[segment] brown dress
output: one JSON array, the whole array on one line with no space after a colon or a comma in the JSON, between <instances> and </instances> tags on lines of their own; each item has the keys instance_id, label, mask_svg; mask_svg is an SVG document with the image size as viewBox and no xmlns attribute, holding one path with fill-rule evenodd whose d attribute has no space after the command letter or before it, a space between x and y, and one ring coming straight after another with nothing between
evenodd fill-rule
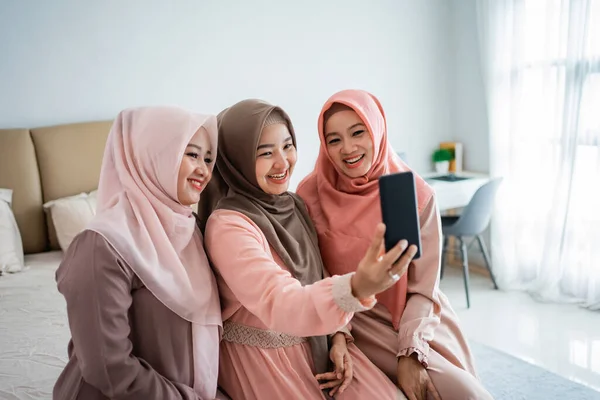
<instances>
[{"instance_id":1,"label":"brown dress","mask_svg":"<svg viewBox=\"0 0 600 400\"><path fill-rule=\"evenodd\" d=\"M72 338L68 347L69 361L54 387L53 400L90 400L103 399L138 400L201 399L193 389L193 378L192 333L191 324L167 308L147 289L124 261L103 237L94 231L86 230L75 238L56 274L59 291L66 299L68 317Z\"/></svg>"}]
</instances>

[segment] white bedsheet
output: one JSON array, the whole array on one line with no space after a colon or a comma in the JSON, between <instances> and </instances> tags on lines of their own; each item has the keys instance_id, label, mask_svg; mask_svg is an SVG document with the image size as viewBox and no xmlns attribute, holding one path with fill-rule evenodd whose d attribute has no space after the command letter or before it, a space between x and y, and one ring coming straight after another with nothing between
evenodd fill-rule
<instances>
[{"instance_id":1,"label":"white bedsheet","mask_svg":"<svg viewBox=\"0 0 600 400\"><path fill-rule=\"evenodd\" d=\"M0 400L16 400L51 399L53 385L67 361L67 345L70 337L64 299L57 291L54 274L61 260L62 252L50 252L26 256L25 265L29 268L21 273L0 275Z\"/></svg>"}]
</instances>

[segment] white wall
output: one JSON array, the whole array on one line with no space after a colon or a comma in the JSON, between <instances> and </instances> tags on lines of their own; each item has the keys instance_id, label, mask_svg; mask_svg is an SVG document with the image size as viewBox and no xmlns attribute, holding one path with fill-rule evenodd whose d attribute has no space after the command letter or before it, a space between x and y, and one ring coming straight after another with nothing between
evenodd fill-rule
<instances>
[{"instance_id":1,"label":"white wall","mask_svg":"<svg viewBox=\"0 0 600 400\"><path fill-rule=\"evenodd\" d=\"M451 102L453 56L448 42L451 29L450 3L444 0L381 0L368 2L359 0L284 2L272 0L234 1L184 1L170 2L154 0L102 1L59 0L53 1L20 0L0 2L0 127L29 127L112 118L124 107L157 104L177 104L213 114L243 98L258 97L280 105L290 113L299 136L299 162L292 186L312 169L318 144L316 119L322 103L335 91L351 87L368 89L379 97L387 111L392 144L399 150L407 151L410 163L420 172L430 171L430 152L452 132Z\"/></svg>"},{"instance_id":2,"label":"white wall","mask_svg":"<svg viewBox=\"0 0 600 400\"><path fill-rule=\"evenodd\" d=\"M489 144L489 134L486 103L483 79L482 75L477 23L476 0L451 0L451 38L454 67L453 72L453 85L451 90L454 139L463 143L464 149L464 168L471 171L484 172L489 172L490 168L489 157L490 153ZM468 256L470 265L485 266L484 259L476 243L470 248ZM489 250L491 241L489 229L486 229L483 235Z\"/></svg>"},{"instance_id":3,"label":"white wall","mask_svg":"<svg viewBox=\"0 0 600 400\"><path fill-rule=\"evenodd\" d=\"M463 142L464 152L464 167L468 170L482 172L489 172L489 135L487 113L481 66L477 27L476 0L451 0L452 36L453 57L454 64L452 92L454 139Z\"/></svg>"}]
</instances>

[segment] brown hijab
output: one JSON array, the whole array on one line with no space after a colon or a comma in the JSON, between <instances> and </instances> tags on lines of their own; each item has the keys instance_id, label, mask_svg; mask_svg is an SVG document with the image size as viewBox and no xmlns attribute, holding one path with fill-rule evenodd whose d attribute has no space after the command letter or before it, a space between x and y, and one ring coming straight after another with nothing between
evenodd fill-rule
<instances>
[{"instance_id":1,"label":"brown hijab","mask_svg":"<svg viewBox=\"0 0 600 400\"><path fill-rule=\"evenodd\" d=\"M265 122L272 113L279 113L283 118L291 134L294 146L296 146L296 139L293 127L288 115L280 108L260 100L248 99L237 103L218 114L218 154L213 176L206 190L210 194L202 196L198 209L201 221L205 221L213 210L224 209L240 212L252 220L262 231L271 246L283 261L293 276L300 281L302 285L309 285L323 279L324 268L318 245L317 233L306 209L304 202L294 193L286 192L280 195L267 194L258 185L255 172L256 152ZM317 373L327 372L329 360L327 338L323 336L309 338L314 362Z\"/></svg>"}]
</instances>

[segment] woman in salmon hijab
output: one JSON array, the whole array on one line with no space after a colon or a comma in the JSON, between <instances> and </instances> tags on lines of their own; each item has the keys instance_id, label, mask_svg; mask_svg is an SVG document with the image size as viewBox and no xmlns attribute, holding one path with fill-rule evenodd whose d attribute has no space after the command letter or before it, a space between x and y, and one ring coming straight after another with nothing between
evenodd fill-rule
<instances>
[{"instance_id":1,"label":"woman in salmon hijab","mask_svg":"<svg viewBox=\"0 0 600 400\"><path fill-rule=\"evenodd\" d=\"M218 350L222 323L216 282L203 249L203 243L191 206L199 201L201 192L211 178L217 147L217 129L215 116L199 115L174 107L145 107L123 110L115 120L107 141L99 181L97 214L88 227L74 239L56 273L58 289L66 301L69 325L72 337L68 347L69 360L54 388L53 398L57 400L72 399L98 400L103 399L158 400L171 399L206 400L221 396L217 394Z\"/></svg>"},{"instance_id":2,"label":"woman in salmon hijab","mask_svg":"<svg viewBox=\"0 0 600 400\"><path fill-rule=\"evenodd\" d=\"M381 227L373 230L370 243L356 272L323 279L324 272L315 231L301 199L286 190L296 162L296 139L290 119L282 109L262 101L249 99L234 105L219 114L219 151L215 177L209 189L218 189L220 181L225 197L215 203L211 197L198 208L211 213L206 226L206 248L216 271L221 295L224 329L221 351L219 384L234 399L277 399L300 400L321 399L334 395L339 399L395 399L402 395L396 386L353 345L342 331L355 312L370 309L374 303L373 295L388 288L403 274L416 250L412 246L396 265L391 264L401 255L402 247L397 246L379 259L383 235ZM335 365L328 366L330 357Z\"/></svg>"},{"instance_id":3,"label":"woman in salmon hijab","mask_svg":"<svg viewBox=\"0 0 600 400\"><path fill-rule=\"evenodd\" d=\"M352 333L356 345L391 379L400 387L409 399L427 399L426 394L443 399L490 399L491 395L485 390L476 375L470 350L458 324L458 319L445 296L438 288L441 242L441 225L433 190L421 177L415 176L421 229L422 253L421 258L412 261L407 274L388 290L376 296L379 302L372 310L356 314L352 321ZM385 114L378 100L372 94L358 90L345 90L332 95L322 108L318 122L321 146L314 171L300 183L297 192L305 201L317 230L321 252L325 266L330 274L344 274L355 270L381 217L378 180L381 175L410 170L396 155L388 141Z\"/></svg>"}]
</instances>

